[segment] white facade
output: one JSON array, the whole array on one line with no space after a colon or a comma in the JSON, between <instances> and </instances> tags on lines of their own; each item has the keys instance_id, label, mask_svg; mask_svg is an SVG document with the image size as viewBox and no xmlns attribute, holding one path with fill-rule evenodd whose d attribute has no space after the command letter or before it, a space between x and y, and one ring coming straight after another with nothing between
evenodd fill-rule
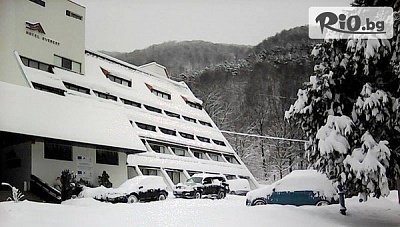
<instances>
[{"instance_id":1,"label":"white facade","mask_svg":"<svg viewBox=\"0 0 400 227\"><path fill-rule=\"evenodd\" d=\"M0 80L3 81L26 86L26 81L21 75L16 59L9 56L13 51L18 50L19 54L41 62L53 65L55 64L55 56L59 56L76 62L81 63L82 73L84 73L84 58L83 54L85 49L85 8L71 1L65 0L32 1L28 0L1 0L0 5L0 43L1 47L0 56L2 68L0 66ZM81 16L81 20L67 15L67 10L74 15ZM44 32L38 31L39 24ZM44 6L34 2L42 2L46 5ZM31 25L38 23L38 25L29 27L29 23Z\"/></svg>"},{"instance_id":2,"label":"white facade","mask_svg":"<svg viewBox=\"0 0 400 227\"><path fill-rule=\"evenodd\" d=\"M0 25L15 31L0 39L0 55L7 66L0 71L0 86L8 93L23 94L18 98L0 99L0 104L14 106L8 110L3 110L4 117L0 119L4 124L0 131L39 137L33 144L26 145L31 148L31 173L40 177L47 182L52 182L65 167L83 174L85 178L96 184L96 178L105 170L111 176L110 180L117 186L129 177L137 175L162 175L170 188L178 182L183 182L194 173L206 173L223 174L230 178L246 178L254 189L258 187L258 183L234 151L202 106L202 101L196 98L185 83L170 80L165 67L155 63L137 67L97 52L83 50L85 9L71 1L63 0L46 1L44 7L31 1L0 2L0 14L7 8L21 17L11 25L6 23L15 17L10 13L1 14ZM46 158L44 146L46 138L80 143L72 145L72 160L58 160ZM118 165L104 165L96 162L96 153L99 146L105 146L109 152L118 151ZM27 21L39 23L46 32L44 35L36 23L35 30L25 27ZM27 30L42 38L48 35L59 43L49 42L31 35L26 35ZM17 112L32 112L33 119L23 114L11 114L22 106L30 107ZM92 165L89 169L90 177L83 171L85 165ZM82 163L78 156L90 159L90 163ZM78 73L73 63L81 65L81 69ZM37 67L36 62L44 63L44 67ZM44 128L43 124L48 121L53 123ZM72 18L67 11L77 13ZM11 36L21 37L15 42ZM59 63L67 58L66 65ZM64 32L75 32L73 36ZM10 83L22 86L6 85ZM43 108L48 113L43 115ZM19 123L5 124L14 121ZM53 125L53 129L45 130ZM147 152L134 154L141 151ZM9 43L6 48L2 47Z\"/></svg>"}]
</instances>

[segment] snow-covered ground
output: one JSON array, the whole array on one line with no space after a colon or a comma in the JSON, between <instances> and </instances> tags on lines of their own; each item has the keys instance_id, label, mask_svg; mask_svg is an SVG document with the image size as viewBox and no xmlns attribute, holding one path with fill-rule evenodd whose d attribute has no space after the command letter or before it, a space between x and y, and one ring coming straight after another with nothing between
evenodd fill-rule
<instances>
[{"instance_id":1,"label":"snow-covered ground","mask_svg":"<svg viewBox=\"0 0 400 227\"><path fill-rule=\"evenodd\" d=\"M365 227L370 226L400 226L400 206L397 202L397 191L392 191L389 197L380 199L370 199L365 203L359 203L357 198L347 199L348 216L339 215L339 205L334 205L322 207L307 206L297 207L293 206L271 205L252 207L245 207L245 197L227 195L229 196L223 200L212 200L208 199L194 200L170 198L166 200L148 203L126 204L116 204L104 203L88 198L69 200L60 205L40 203L25 201L19 203L5 202L0 202L0 227L6 227L41 226L39 227L88 226L161 226L165 227L170 226L258 226L359 226Z\"/></svg>"}]
</instances>

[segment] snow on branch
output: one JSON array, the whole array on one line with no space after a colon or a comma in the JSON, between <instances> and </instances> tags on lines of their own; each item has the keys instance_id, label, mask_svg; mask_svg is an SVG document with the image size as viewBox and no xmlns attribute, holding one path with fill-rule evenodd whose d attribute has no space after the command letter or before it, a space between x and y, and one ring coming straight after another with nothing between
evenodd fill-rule
<instances>
[{"instance_id":1,"label":"snow on branch","mask_svg":"<svg viewBox=\"0 0 400 227\"><path fill-rule=\"evenodd\" d=\"M386 141L380 141L378 144L367 130L362 137L361 140L363 142L360 148L355 148L352 153L353 154L347 156L343 162L350 173L351 171L356 178L355 180L360 180L367 189L367 193L375 193L376 197L389 195L389 191L388 180L386 176L386 170L389 166L390 150L387 146L388 142ZM347 180L352 180L350 179L341 178L342 182ZM380 192L376 195L376 191Z\"/></svg>"},{"instance_id":2,"label":"snow on branch","mask_svg":"<svg viewBox=\"0 0 400 227\"><path fill-rule=\"evenodd\" d=\"M328 116L326 124L319 129L317 133L316 138L319 140L318 145L319 150L321 155L326 155L335 151L336 151L342 154L347 154L350 147L349 143L345 137L350 135L352 131L353 123L349 117L345 116Z\"/></svg>"},{"instance_id":3,"label":"snow on branch","mask_svg":"<svg viewBox=\"0 0 400 227\"><path fill-rule=\"evenodd\" d=\"M383 122L387 120L385 115L388 115L387 105L389 104L389 98L386 92L379 89L375 91L368 82L363 87L361 94L358 98L355 104L354 109L353 120L356 120L358 116L364 115L366 120L368 121L372 120L371 117L375 119L378 122Z\"/></svg>"}]
</instances>

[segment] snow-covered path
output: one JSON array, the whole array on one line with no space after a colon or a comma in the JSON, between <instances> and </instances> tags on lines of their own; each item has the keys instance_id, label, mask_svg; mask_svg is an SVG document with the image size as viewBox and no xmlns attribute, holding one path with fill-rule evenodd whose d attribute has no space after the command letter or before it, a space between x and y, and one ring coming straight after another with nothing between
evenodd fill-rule
<instances>
[{"instance_id":1,"label":"snow-covered path","mask_svg":"<svg viewBox=\"0 0 400 227\"><path fill-rule=\"evenodd\" d=\"M20 203L6 202L0 203L0 226L4 227L25 226L56 227L71 226L162 226L204 226L208 227L215 226L317 226L400 226L400 205L396 203L397 192L392 192L390 196L379 200L371 199L366 203L358 203L357 198L347 199L348 215L344 217L338 213L338 205L334 205L322 207L305 206L301 207L274 205L251 207L245 207L245 197L229 196L224 200L212 200L206 199L198 200L176 199L148 203L130 204L113 204L103 203L90 199L78 199L66 201L61 205L37 203L26 201Z\"/></svg>"}]
</instances>

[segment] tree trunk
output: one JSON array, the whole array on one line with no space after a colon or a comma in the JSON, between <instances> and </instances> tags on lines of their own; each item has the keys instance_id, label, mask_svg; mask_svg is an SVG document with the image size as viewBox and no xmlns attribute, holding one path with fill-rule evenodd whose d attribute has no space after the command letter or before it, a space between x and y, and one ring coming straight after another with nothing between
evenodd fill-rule
<instances>
[{"instance_id":1,"label":"tree trunk","mask_svg":"<svg viewBox=\"0 0 400 227\"><path fill-rule=\"evenodd\" d=\"M268 176L267 165L266 156L265 158L264 144L262 139L261 141L261 148L262 162L262 166L264 177L265 179L263 180L267 180Z\"/></svg>"},{"instance_id":2,"label":"tree trunk","mask_svg":"<svg viewBox=\"0 0 400 227\"><path fill-rule=\"evenodd\" d=\"M397 185L398 197L398 201L400 205L400 176L398 176L397 179Z\"/></svg>"}]
</instances>

